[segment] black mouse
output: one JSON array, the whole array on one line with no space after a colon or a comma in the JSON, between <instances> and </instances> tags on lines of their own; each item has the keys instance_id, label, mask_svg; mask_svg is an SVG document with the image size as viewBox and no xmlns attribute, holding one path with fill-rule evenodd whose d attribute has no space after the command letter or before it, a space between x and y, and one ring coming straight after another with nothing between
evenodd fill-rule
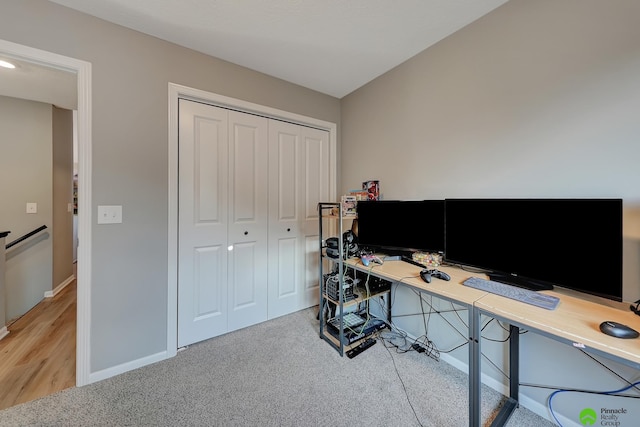
<instances>
[{"instance_id":1,"label":"black mouse","mask_svg":"<svg viewBox=\"0 0 640 427\"><path fill-rule=\"evenodd\" d=\"M628 326L614 321L605 321L600 324L600 330L605 334L618 338L622 338L626 339L637 338L640 334L639 332Z\"/></svg>"}]
</instances>

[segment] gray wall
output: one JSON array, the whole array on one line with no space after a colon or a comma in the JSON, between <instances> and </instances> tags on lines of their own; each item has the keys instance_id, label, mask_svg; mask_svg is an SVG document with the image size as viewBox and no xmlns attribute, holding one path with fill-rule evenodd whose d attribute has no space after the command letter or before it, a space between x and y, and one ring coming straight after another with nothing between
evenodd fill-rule
<instances>
[{"instance_id":1,"label":"gray wall","mask_svg":"<svg viewBox=\"0 0 640 427\"><path fill-rule=\"evenodd\" d=\"M166 351L167 297L168 113L168 81L336 123L340 120L339 100L94 18L43 0L0 0L0 38L9 41L60 54L92 63L92 132L93 152L92 201L94 205L122 205L124 221L118 225L92 225L92 262L90 370L95 372Z\"/></svg>"},{"instance_id":2,"label":"gray wall","mask_svg":"<svg viewBox=\"0 0 640 427\"><path fill-rule=\"evenodd\" d=\"M638 51L640 2L629 0L615 0L610 2L569 0L529 2L513 0L343 99L342 132L343 177L342 188L344 192L366 179L380 179L382 195L387 198L506 197L623 197L629 222L640 204L638 159L640 155L640 123L635 114L640 106L640 55ZM625 300L640 299L640 282L629 279L625 285ZM638 262L625 267L627 277L637 280ZM626 223L624 237L630 237L635 224Z\"/></svg>"},{"instance_id":3,"label":"gray wall","mask_svg":"<svg viewBox=\"0 0 640 427\"><path fill-rule=\"evenodd\" d=\"M382 195L388 199L406 199L463 197L618 197L624 199L624 296L628 301L640 298L640 268L638 222L640 160L640 48L640 3L636 0L513 0L342 99L342 192L358 186L365 179L380 179ZM523 381L604 390L617 389L622 383L578 351L526 333L523 339ZM447 324L436 319L429 325L430 336L442 350L459 345L459 337ZM607 405L602 396L559 397L560 411L575 421L574 412L581 405ZM393 305L419 314L420 307L414 294L400 292ZM486 344L484 350L501 369L505 367L502 344ZM535 401L543 413L548 390L524 388L523 393ZM419 315L414 320L401 320L402 325L418 337L425 331ZM504 376L484 360L484 370L498 383L504 383ZM493 323L483 335L501 339L502 331ZM629 379L637 379L637 374L614 364L609 365ZM466 364L466 346L449 356ZM585 268L598 268L595 260L585 260ZM593 278L606 281L606 271ZM640 410L635 402L619 402ZM459 326L459 320L453 315L450 321Z\"/></svg>"},{"instance_id":4,"label":"gray wall","mask_svg":"<svg viewBox=\"0 0 640 427\"><path fill-rule=\"evenodd\" d=\"M69 204L73 203L73 111L55 107L52 110L52 142L53 146L52 157L53 162L52 175L53 198L52 217L53 258L52 263L52 289L67 282L73 275L73 238L74 234L73 227L73 211L68 209Z\"/></svg>"},{"instance_id":5,"label":"gray wall","mask_svg":"<svg viewBox=\"0 0 640 427\"><path fill-rule=\"evenodd\" d=\"M43 225L49 228L36 236L8 250L6 256L6 321L12 320L22 315L43 299L45 291L51 291L52 277L52 240L50 234L52 223L52 105L0 96L0 128L3 134L0 142L0 229L11 231L7 243ZM26 214L26 202L37 202L37 214Z\"/></svg>"}]
</instances>

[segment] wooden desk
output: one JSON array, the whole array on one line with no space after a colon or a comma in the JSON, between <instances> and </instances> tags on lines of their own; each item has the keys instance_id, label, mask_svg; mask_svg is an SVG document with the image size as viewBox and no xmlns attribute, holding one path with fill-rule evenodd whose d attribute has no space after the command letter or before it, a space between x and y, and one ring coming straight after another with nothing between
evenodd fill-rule
<instances>
[{"instance_id":1,"label":"wooden desk","mask_svg":"<svg viewBox=\"0 0 640 427\"><path fill-rule=\"evenodd\" d=\"M365 267L358 258L346 260L348 266L393 282L461 305L468 309L469 335L469 426L477 427L483 424L480 418L481 388L481 318L483 314L510 324L511 331L509 345L510 385L509 399L491 425L500 426L505 424L518 404L519 382L519 327L635 368L640 370L640 339L625 340L608 336L599 331L601 321L612 320L628 325L640 331L640 317L631 312L578 298L559 291L543 291L561 298L556 310L547 310L462 285L463 281L472 276L486 278L483 274L466 272L460 268L441 266L437 269L450 275L450 281L433 278L430 284L425 282L418 276L422 268L402 261L386 261L381 265L373 263Z\"/></svg>"},{"instance_id":2,"label":"wooden desk","mask_svg":"<svg viewBox=\"0 0 640 427\"><path fill-rule=\"evenodd\" d=\"M487 294L475 301L473 310L476 318L474 325L477 328L482 314L504 321L511 325L511 331L509 345L510 385L509 400L495 419L492 425L500 426L505 424L518 403L519 385L519 327L553 339L635 368L640 370L640 339L620 339L603 334L599 329L600 322L609 320L620 322L640 331L640 317L630 312L563 294L562 292L543 291L560 298L560 302L556 310L547 310L492 294ZM469 372L477 377L474 381L480 381L481 370L480 359L473 359L477 366L469 367ZM476 350L480 355L480 332L478 328L470 334L479 338L475 344Z\"/></svg>"}]
</instances>

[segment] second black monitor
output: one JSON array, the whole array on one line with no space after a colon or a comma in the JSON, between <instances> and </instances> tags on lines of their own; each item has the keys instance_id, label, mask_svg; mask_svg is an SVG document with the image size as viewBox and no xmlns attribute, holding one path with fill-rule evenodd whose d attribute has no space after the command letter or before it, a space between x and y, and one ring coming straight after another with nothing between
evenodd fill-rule
<instances>
[{"instance_id":1,"label":"second black monitor","mask_svg":"<svg viewBox=\"0 0 640 427\"><path fill-rule=\"evenodd\" d=\"M357 205L358 223L358 240L360 247L369 248L387 253L402 253L415 251L432 252L444 252L444 200L422 200L416 201L382 200L380 201L359 201Z\"/></svg>"}]
</instances>

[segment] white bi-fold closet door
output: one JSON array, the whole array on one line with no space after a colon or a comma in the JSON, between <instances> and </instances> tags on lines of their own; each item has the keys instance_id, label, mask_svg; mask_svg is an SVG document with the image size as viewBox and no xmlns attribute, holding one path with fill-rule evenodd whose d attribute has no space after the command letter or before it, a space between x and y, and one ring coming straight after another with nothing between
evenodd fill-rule
<instances>
[{"instance_id":1,"label":"white bi-fold closet door","mask_svg":"<svg viewBox=\"0 0 640 427\"><path fill-rule=\"evenodd\" d=\"M317 129L270 119L269 124L269 258L269 281L268 304L269 319L318 304L319 297L318 278L319 270L318 203L329 199L330 168L328 132Z\"/></svg>"},{"instance_id":2,"label":"white bi-fold closet door","mask_svg":"<svg viewBox=\"0 0 640 427\"><path fill-rule=\"evenodd\" d=\"M316 304L318 299L317 276L317 202L329 198L329 181L328 132L202 103L181 99L179 105L178 324L178 347L183 346L251 325Z\"/></svg>"}]
</instances>

